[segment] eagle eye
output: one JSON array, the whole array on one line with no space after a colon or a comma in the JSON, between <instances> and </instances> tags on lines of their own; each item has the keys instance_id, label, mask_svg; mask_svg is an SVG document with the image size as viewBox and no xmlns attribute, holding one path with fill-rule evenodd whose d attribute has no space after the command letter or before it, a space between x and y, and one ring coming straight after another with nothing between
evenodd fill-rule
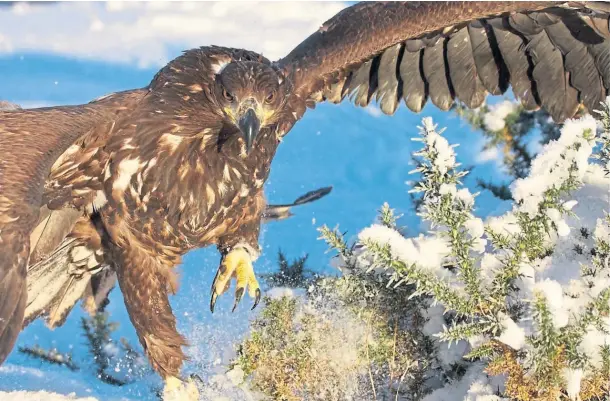
<instances>
[{"instance_id":1,"label":"eagle eye","mask_svg":"<svg viewBox=\"0 0 610 401\"><path fill-rule=\"evenodd\" d=\"M234 96L230 93L224 88L223 89L223 96L228 102L232 103L234 100Z\"/></svg>"},{"instance_id":2,"label":"eagle eye","mask_svg":"<svg viewBox=\"0 0 610 401\"><path fill-rule=\"evenodd\" d=\"M275 91L273 91L269 93L265 99L265 102L269 104L269 103L273 102L273 101L275 97Z\"/></svg>"}]
</instances>

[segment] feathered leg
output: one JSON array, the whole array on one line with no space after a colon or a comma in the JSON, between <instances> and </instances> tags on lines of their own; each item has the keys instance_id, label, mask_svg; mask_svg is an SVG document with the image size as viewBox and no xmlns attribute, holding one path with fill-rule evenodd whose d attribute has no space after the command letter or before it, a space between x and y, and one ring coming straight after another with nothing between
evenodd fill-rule
<instances>
[{"instance_id":1,"label":"feathered leg","mask_svg":"<svg viewBox=\"0 0 610 401\"><path fill-rule=\"evenodd\" d=\"M164 400L179 400L189 401L198 399L198 390L193 382L184 383L179 378L180 370L186 358L182 350L182 346L186 345L186 340L176 331L176 319L172 312L168 297L168 292L173 291L175 285L170 277L173 266L166 262L162 258L153 256L142 247L133 242L125 249L116 249L116 267L119 283L129 315L144 349L154 370L159 373L166 383L164 391Z\"/></svg>"},{"instance_id":2,"label":"feathered leg","mask_svg":"<svg viewBox=\"0 0 610 401\"><path fill-rule=\"evenodd\" d=\"M253 269L253 263L259 255L260 251L258 241L265 203L262 192L252 198L244 209L245 221L237 230L219 238L218 249L222 256L221 263L213 283L210 308L213 313L217 298L229 289L231 278L236 279L235 302L233 308L235 310L246 290L254 300L253 309L259 304L261 296L261 291Z\"/></svg>"}]
</instances>

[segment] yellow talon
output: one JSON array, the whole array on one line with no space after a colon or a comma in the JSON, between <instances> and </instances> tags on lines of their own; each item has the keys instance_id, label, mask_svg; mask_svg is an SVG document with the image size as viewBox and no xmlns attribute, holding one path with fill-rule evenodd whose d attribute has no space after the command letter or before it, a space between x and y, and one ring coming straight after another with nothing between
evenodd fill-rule
<instances>
[{"instance_id":1,"label":"yellow talon","mask_svg":"<svg viewBox=\"0 0 610 401\"><path fill-rule=\"evenodd\" d=\"M255 276L252 261L250 256L246 250L242 248L236 248L228 253L223 259L215 277L212 287L212 295L210 305L210 309L213 314L217 298L229 289L230 285L230 278L236 278L235 302L232 311L234 311L241 300L246 289L251 297L255 299L252 309L256 307L260 301L261 295L259 284Z\"/></svg>"}]
</instances>

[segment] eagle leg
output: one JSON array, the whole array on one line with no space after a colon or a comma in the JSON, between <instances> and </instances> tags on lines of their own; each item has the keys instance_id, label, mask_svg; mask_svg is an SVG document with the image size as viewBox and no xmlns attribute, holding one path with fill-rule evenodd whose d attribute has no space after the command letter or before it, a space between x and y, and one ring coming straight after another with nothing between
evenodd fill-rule
<instances>
[{"instance_id":1,"label":"eagle leg","mask_svg":"<svg viewBox=\"0 0 610 401\"><path fill-rule=\"evenodd\" d=\"M163 400L182 400L189 401L198 399L196 386L190 381L184 383L179 378L181 367L186 357L181 347L187 345L186 341L178 332L176 328L176 320L171 308L168 297L168 293L173 291L175 284L171 275L173 266L178 263L170 263L135 241L131 241L125 248L113 248L113 254L119 283L129 315L141 343L153 368L166 382L164 393L169 396Z\"/></svg>"},{"instance_id":2,"label":"eagle leg","mask_svg":"<svg viewBox=\"0 0 610 401\"><path fill-rule=\"evenodd\" d=\"M210 309L213 314L217 298L229 289L231 277L236 279L235 301L232 311L234 311L241 300L247 289L250 296L255 299L252 309L256 308L261 298L261 291L253 269L252 258L248 252L243 247L237 247L228 252L223 258L212 285L212 293L210 305Z\"/></svg>"}]
</instances>

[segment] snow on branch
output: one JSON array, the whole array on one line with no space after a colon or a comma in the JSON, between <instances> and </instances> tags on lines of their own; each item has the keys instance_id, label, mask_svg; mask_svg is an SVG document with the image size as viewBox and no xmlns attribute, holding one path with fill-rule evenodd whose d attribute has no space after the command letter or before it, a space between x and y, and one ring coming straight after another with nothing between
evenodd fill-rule
<instances>
[{"instance_id":1,"label":"snow on branch","mask_svg":"<svg viewBox=\"0 0 610 401\"><path fill-rule=\"evenodd\" d=\"M336 230L321 229L322 237L343 256L342 260L352 274L372 274L386 281L390 289L410 288L410 296L429 300L422 313L428 319L422 330L437 343L437 357L445 377L454 377L429 386L427 400L500 400L498 394L513 400L555 400L562 394L570 399L593 400L608 394L610 370L610 219L607 213L610 199L610 101L609 97L597 113L602 117L600 123L588 115L566 122L561 128L559 137L548 142L532 161L529 175L517 179L510 188L514 202L512 210L504 215L483 220L475 215L476 195L463 186L461 180L468 173L459 169L454 149L430 118L423 118L419 140L423 148L415 153L420 181L412 191L421 194L420 217L431 226L430 232L409 239L395 228L395 221L389 217L390 206L384 205L379 223L360 231L357 244L348 246ZM496 111L506 117L515 111L504 105ZM496 380L500 393L488 389L491 379ZM456 363L462 366L462 375L454 376ZM460 391L446 392L447 386L459 387ZM495 121L486 123L501 128Z\"/></svg>"}]
</instances>

